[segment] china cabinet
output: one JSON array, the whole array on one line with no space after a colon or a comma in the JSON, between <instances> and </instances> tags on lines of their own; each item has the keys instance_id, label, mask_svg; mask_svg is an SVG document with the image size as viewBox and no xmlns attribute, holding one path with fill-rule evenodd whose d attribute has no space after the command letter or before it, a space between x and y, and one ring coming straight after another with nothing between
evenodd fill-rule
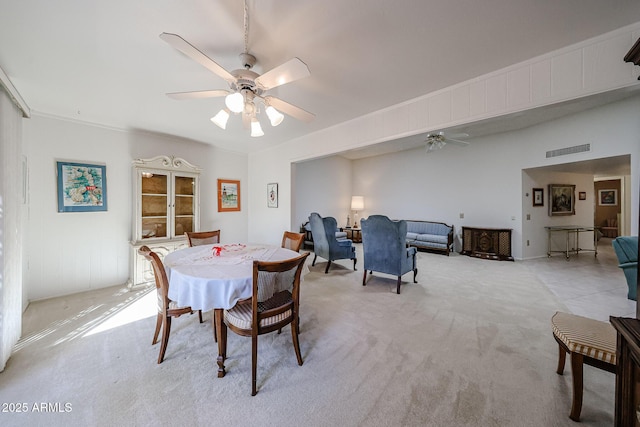
<instances>
[{"instance_id":1,"label":"china cabinet","mask_svg":"<svg viewBox=\"0 0 640 427\"><path fill-rule=\"evenodd\" d=\"M137 251L142 245L146 245L161 257L175 250L188 246L184 232L199 231L199 179L200 169L183 159L170 156L158 156L150 159L136 159L133 163L133 207L130 274L129 287L146 284L154 280L153 272L148 262Z\"/></svg>"}]
</instances>

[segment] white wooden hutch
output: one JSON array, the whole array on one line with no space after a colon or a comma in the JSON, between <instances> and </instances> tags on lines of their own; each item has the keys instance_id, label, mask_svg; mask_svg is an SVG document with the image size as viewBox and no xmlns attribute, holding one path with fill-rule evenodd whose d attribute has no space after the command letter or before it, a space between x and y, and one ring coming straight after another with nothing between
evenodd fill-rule
<instances>
[{"instance_id":1,"label":"white wooden hutch","mask_svg":"<svg viewBox=\"0 0 640 427\"><path fill-rule=\"evenodd\" d=\"M199 195L200 187L199 176L201 169L180 158L169 156L158 156L150 159L137 159L133 161L133 175L134 191L132 227L131 254L129 288L153 282L154 276L150 264L137 252L141 246L146 245L162 258L167 254L188 245L184 232L199 230L199 220L200 202Z\"/></svg>"}]
</instances>

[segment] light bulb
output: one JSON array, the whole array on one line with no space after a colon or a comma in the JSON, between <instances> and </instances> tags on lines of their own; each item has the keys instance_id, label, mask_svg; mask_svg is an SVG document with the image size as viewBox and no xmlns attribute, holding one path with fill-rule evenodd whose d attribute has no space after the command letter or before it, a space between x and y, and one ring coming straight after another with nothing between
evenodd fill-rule
<instances>
[{"instance_id":1,"label":"light bulb","mask_svg":"<svg viewBox=\"0 0 640 427\"><path fill-rule=\"evenodd\" d=\"M257 137L265 135L258 120L254 117L251 121L251 136L253 137Z\"/></svg>"},{"instance_id":2,"label":"light bulb","mask_svg":"<svg viewBox=\"0 0 640 427\"><path fill-rule=\"evenodd\" d=\"M226 129L226 125L228 121L230 114L229 116L229 111L226 109L221 109L215 116L211 118L211 121L218 126L223 129Z\"/></svg>"},{"instance_id":3,"label":"light bulb","mask_svg":"<svg viewBox=\"0 0 640 427\"><path fill-rule=\"evenodd\" d=\"M279 125L283 120L284 119L284 115L282 114L273 107L269 105L266 109L266 113L271 123L274 127Z\"/></svg>"},{"instance_id":4,"label":"light bulb","mask_svg":"<svg viewBox=\"0 0 640 427\"><path fill-rule=\"evenodd\" d=\"M226 96L225 103L229 110L235 113L241 113L244 109L244 98L242 94L238 92L234 93Z\"/></svg>"}]
</instances>

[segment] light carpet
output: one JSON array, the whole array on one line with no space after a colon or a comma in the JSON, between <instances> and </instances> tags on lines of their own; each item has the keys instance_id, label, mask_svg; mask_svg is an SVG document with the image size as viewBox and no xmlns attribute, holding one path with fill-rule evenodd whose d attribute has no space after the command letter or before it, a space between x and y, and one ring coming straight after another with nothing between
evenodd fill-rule
<instances>
[{"instance_id":1,"label":"light carpet","mask_svg":"<svg viewBox=\"0 0 640 427\"><path fill-rule=\"evenodd\" d=\"M323 259L304 278L301 294L301 347L304 365L297 366L289 328L258 338L258 395L250 397L250 339L229 332L227 375L219 380L216 375L217 348L212 336L210 312L200 325L196 314L174 319L164 363L156 364L159 347L150 345L155 324L155 290L147 289L127 293L121 286L32 303L25 314L24 334L0 379L0 403L26 404L26 412L0 412L0 423L15 426L122 425L311 426L574 426L568 417L571 403L571 371L568 363L563 377L555 373L558 349L551 332L550 319L555 310L567 310L539 280L527 262L500 262L419 252L418 284L411 283L412 274L404 275L401 296L395 293L395 278L376 274L362 287L362 258L355 273L351 261L338 261L325 276ZM615 375L586 366L582 426L613 425Z\"/></svg>"}]
</instances>

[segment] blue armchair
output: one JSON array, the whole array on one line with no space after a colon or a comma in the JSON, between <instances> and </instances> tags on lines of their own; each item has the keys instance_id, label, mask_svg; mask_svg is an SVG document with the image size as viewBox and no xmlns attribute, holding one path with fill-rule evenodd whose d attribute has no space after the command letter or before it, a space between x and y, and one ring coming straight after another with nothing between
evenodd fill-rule
<instances>
[{"instance_id":1,"label":"blue armchair","mask_svg":"<svg viewBox=\"0 0 640 427\"><path fill-rule=\"evenodd\" d=\"M413 271L413 281L417 284L416 247L406 247L407 222L403 220L394 222L384 215L372 215L361 221L364 257L364 265L363 286L366 285L367 269L371 274L375 271L397 276L397 294L400 294L401 275Z\"/></svg>"},{"instance_id":2,"label":"blue armchair","mask_svg":"<svg viewBox=\"0 0 640 427\"><path fill-rule=\"evenodd\" d=\"M336 235L338 229L336 220L332 217L323 218L319 214L314 212L309 216L309 222L313 238L314 258L312 264L314 267L317 257L319 256L328 260L324 274L328 273L332 261L342 259L352 259L354 263L354 270L356 270L356 264L357 260L355 250L351 240L344 238L338 239Z\"/></svg>"},{"instance_id":3,"label":"blue armchair","mask_svg":"<svg viewBox=\"0 0 640 427\"><path fill-rule=\"evenodd\" d=\"M619 262L619 266L623 271L627 281L628 289L628 299L636 301L637 299L637 294L638 254L638 236L624 236L615 238L612 242L615 251Z\"/></svg>"}]
</instances>

